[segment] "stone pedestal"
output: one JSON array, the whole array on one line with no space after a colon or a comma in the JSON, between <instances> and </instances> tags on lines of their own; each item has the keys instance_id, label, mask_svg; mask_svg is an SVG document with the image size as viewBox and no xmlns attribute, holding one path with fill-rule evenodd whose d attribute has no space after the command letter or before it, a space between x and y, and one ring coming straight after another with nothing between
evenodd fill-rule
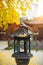
<instances>
[{"instance_id":1,"label":"stone pedestal","mask_svg":"<svg viewBox=\"0 0 43 65\"><path fill-rule=\"evenodd\" d=\"M17 65L28 65L30 60L31 59L18 59L20 60L16 59L16 61Z\"/></svg>"},{"instance_id":2,"label":"stone pedestal","mask_svg":"<svg viewBox=\"0 0 43 65\"><path fill-rule=\"evenodd\" d=\"M32 54L28 53L30 54L21 53L17 53L19 54L12 54L13 57L15 57L17 65L28 65L30 61L30 59L32 56Z\"/></svg>"}]
</instances>

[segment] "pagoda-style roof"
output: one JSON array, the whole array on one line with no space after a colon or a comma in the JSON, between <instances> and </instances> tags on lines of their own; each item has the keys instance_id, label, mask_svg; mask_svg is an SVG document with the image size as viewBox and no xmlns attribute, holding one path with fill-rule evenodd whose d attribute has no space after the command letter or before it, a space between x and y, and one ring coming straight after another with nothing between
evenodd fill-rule
<instances>
[{"instance_id":1,"label":"pagoda-style roof","mask_svg":"<svg viewBox=\"0 0 43 65\"><path fill-rule=\"evenodd\" d=\"M29 26L33 26L33 25L37 26L38 24L39 27L43 27L43 15L42 17L38 17L33 19L34 20L24 20L24 23Z\"/></svg>"},{"instance_id":2,"label":"pagoda-style roof","mask_svg":"<svg viewBox=\"0 0 43 65\"><path fill-rule=\"evenodd\" d=\"M24 20L24 23L31 26L32 25L43 25L43 15L42 17L38 17L33 19L34 20Z\"/></svg>"},{"instance_id":3,"label":"pagoda-style roof","mask_svg":"<svg viewBox=\"0 0 43 65\"><path fill-rule=\"evenodd\" d=\"M15 36L22 37L23 37L27 36L28 32L28 27L27 27L23 25L19 25L19 27L17 31L15 32Z\"/></svg>"}]
</instances>

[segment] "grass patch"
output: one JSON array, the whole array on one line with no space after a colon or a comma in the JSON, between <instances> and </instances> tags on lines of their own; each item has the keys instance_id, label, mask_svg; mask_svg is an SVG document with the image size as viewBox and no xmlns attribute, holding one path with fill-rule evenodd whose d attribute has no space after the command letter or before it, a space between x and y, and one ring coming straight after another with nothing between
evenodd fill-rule
<instances>
[{"instance_id":1,"label":"grass patch","mask_svg":"<svg viewBox=\"0 0 43 65\"><path fill-rule=\"evenodd\" d=\"M9 50L13 49L13 47L6 47L5 50Z\"/></svg>"}]
</instances>

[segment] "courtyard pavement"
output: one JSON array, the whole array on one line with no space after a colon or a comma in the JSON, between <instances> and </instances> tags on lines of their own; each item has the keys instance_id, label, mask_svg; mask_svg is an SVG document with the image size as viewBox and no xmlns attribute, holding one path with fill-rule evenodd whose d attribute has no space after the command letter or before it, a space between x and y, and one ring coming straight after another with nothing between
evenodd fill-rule
<instances>
[{"instance_id":1,"label":"courtyard pavement","mask_svg":"<svg viewBox=\"0 0 43 65\"><path fill-rule=\"evenodd\" d=\"M4 48L8 46L7 43L7 41L2 41L4 42L0 41L0 65L17 65L15 60L16 59L12 57L13 51L15 50L11 49L13 50L4 50ZM33 55L34 56L30 59L30 63L27 65L43 65L43 51L40 51L40 50L36 52L35 50L31 50L31 52Z\"/></svg>"}]
</instances>

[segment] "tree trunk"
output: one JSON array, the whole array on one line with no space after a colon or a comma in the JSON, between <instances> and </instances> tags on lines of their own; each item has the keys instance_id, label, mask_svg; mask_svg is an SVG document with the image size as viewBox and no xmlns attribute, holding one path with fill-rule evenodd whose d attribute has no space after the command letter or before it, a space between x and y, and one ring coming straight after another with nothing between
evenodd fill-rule
<instances>
[{"instance_id":1,"label":"tree trunk","mask_svg":"<svg viewBox=\"0 0 43 65\"><path fill-rule=\"evenodd\" d=\"M10 35L7 35L8 39L8 47L10 47Z\"/></svg>"}]
</instances>

